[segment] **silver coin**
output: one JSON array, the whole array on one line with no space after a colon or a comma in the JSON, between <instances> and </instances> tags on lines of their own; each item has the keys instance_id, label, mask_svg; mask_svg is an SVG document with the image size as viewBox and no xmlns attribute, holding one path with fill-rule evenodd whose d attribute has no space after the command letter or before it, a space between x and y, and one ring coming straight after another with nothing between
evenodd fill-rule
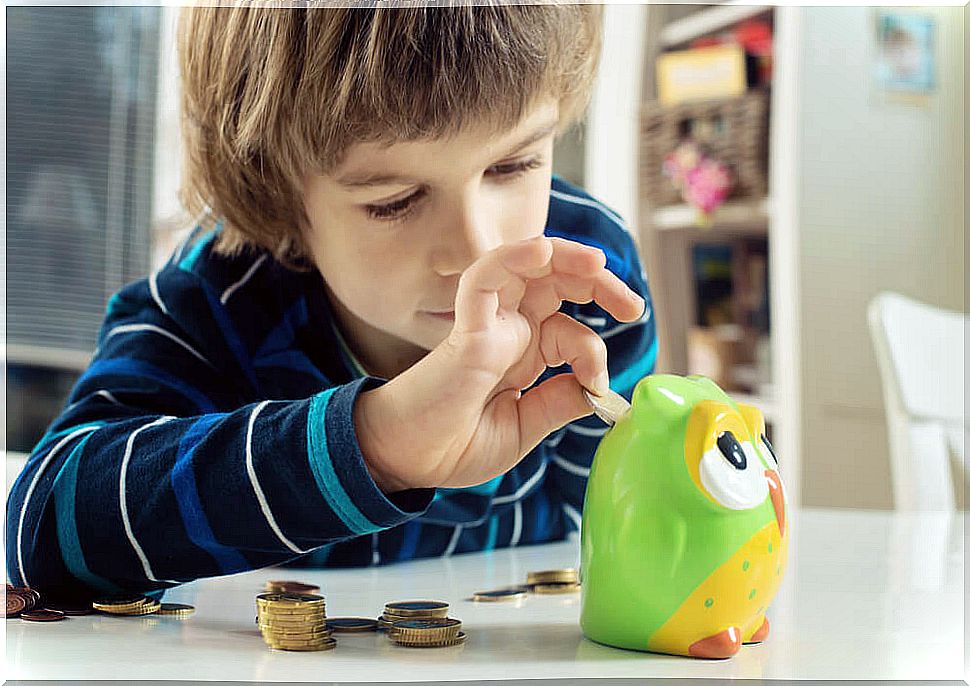
<instances>
[{"instance_id":1,"label":"silver coin","mask_svg":"<svg viewBox=\"0 0 970 686\"><path fill-rule=\"evenodd\" d=\"M596 395L584 389L584 394L587 400L593 408L596 415L606 423L612 426L631 410L631 404L619 394L611 390L606 395L600 396Z\"/></svg>"}]
</instances>

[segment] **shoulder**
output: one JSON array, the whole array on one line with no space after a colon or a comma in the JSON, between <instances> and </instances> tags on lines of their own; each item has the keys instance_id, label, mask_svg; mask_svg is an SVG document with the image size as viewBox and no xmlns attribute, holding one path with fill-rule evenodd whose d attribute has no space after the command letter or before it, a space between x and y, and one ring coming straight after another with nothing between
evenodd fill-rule
<instances>
[{"instance_id":1,"label":"shoulder","mask_svg":"<svg viewBox=\"0 0 970 686\"><path fill-rule=\"evenodd\" d=\"M626 223L620 215L587 192L557 176L553 176L550 192L549 212L544 235L564 238L602 249L607 256L607 267L625 281L633 270L640 270L634 241Z\"/></svg>"}]
</instances>

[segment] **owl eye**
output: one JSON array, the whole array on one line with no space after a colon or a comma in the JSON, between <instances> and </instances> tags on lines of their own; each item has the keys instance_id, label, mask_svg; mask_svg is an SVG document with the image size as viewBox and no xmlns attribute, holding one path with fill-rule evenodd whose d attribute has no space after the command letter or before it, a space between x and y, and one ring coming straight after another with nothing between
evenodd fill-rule
<instances>
[{"instance_id":1,"label":"owl eye","mask_svg":"<svg viewBox=\"0 0 970 686\"><path fill-rule=\"evenodd\" d=\"M764 502L768 494L767 482L764 477L763 469L753 467L761 464L753 445L748 440L742 445L731 431L724 431L718 435L715 443L705 452L700 461L699 470L700 481L704 489L716 502L729 509L742 510L753 508Z\"/></svg>"},{"instance_id":2,"label":"owl eye","mask_svg":"<svg viewBox=\"0 0 970 686\"><path fill-rule=\"evenodd\" d=\"M717 439L717 446L721 453L733 467L739 470L744 470L747 466L747 460L744 451L732 432L726 431L720 434Z\"/></svg>"},{"instance_id":3,"label":"owl eye","mask_svg":"<svg viewBox=\"0 0 970 686\"><path fill-rule=\"evenodd\" d=\"M778 460L773 447L766 436L762 434L761 438L761 450L762 454L768 457L770 462L776 470L778 467Z\"/></svg>"}]
</instances>

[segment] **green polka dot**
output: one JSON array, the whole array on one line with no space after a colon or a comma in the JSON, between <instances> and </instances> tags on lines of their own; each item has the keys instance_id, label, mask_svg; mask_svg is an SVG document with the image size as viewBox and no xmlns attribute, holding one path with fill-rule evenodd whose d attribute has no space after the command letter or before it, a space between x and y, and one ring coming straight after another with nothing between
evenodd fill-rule
<instances>
[{"instance_id":1,"label":"green polka dot","mask_svg":"<svg viewBox=\"0 0 970 686\"><path fill-rule=\"evenodd\" d=\"M780 575L780 565L776 570L776 575Z\"/></svg>"},{"instance_id":2,"label":"green polka dot","mask_svg":"<svg viewBox=\"0 0 970 686\"><path fill-rule=\"evenodd\" d=\"M707 598L704 603L704 607L710 608L713 604L713 599L711 598Z\"/></svg>"},{"instance_id":3,"label":"green polka dot","mask_svg":"<svg viewBox=\"0 0 970 686\"><path fill-rule=\"evenodd\" d=\"M769 542L768 545L768 551L770 554L773 550L773 547L771 542Z\"/></svg>"},{"instance_id":4,"label":"green polka dot","mask_svg":"<svg viewBox=\"0 0 970 686\"><path fill-rule=\"evenodd\" d=\"M748 597L749 599L750 600L754 598L756 594L756 589L752 589Z\"/></svg>"},{"instance_id":5,"label":"green polka dot","mask_svg":"<svg viewBox=\"0 0 970 686\"><path fill-rule=\"evenodd\" d=\"M749 561L745 560L743 563L742 567L743 571L747 571L749 569L750 565Z\"/></svg>"}]
</instances>

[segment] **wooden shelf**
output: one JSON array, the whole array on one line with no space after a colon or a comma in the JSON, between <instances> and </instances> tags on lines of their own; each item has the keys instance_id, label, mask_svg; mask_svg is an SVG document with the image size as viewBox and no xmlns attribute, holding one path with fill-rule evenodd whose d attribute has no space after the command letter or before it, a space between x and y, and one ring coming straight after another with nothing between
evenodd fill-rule
<instances>
[{"instance_id":1,"label":"wooden shelf","mask_svg":"<svg viewBox=\"0 0 970 686\"><path fill-rule=\"evenodd\" d=\"M660 45L665 48L677 46L688 42L694 39L723 29L746 19L754 17L771 10L771 6L725 4L698 11L681 19L668 23L661 31L659 37Z\"/></svg>"},{"instance_id":2,"label":"wooden shelf","mask_svg":"<svg viewBox=\"0 0 970 686\"><path fill-rule=\"evenodd\" d=\"M651 216L653 227L661 231L691 229L701 231L716 231L720 229L729 229L738 232L760 235L767 235L770 213L770 197L758 201L738 202L729 202L714 211L712 225L709 229L697 227L697 210L693 207L685 204L661 207L654 210Z\"/></svg>"}]
</instances>

